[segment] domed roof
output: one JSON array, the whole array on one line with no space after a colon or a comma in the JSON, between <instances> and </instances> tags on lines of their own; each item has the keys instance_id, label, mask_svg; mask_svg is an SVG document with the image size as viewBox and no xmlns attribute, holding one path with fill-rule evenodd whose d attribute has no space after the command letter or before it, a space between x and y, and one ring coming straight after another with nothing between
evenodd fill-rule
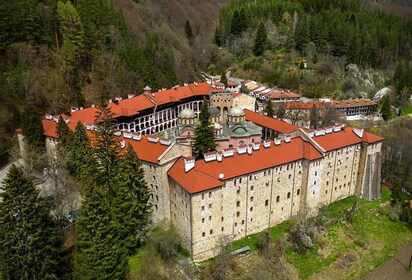
<instances>
[{"instance_id":1,"label":"domed roof","mask_svg":"<svg viewBox=\"0 0 412 280\"><path fill-rule=\"evenodd\" d=\"M184 109L180 112L179 116L182 118L193 118L195 117L195 113L190 109L186 108L188 109Z\"/></svg>"},{"instance_id":2,"label":"domed roof","mask_svg":"<svg viewBox=\"0 0 412 280\"><path fill-rule=\"evenodd\" d=\"M245 114L242 108L240 107L235 106L231 108L228 114L231 116L244 116Z\"/></svg>"},{"instance_id":3,"label":"domed roof","mask_svg":"<svg viewBox=\"0 0 412 280\"><path fill-rule=\"evenodd\" d=\"M209 108L208 110L211 116L216 116L220 115L220 110L218 108L214 107L209 107Z\"/></svg>"}]
</instances>

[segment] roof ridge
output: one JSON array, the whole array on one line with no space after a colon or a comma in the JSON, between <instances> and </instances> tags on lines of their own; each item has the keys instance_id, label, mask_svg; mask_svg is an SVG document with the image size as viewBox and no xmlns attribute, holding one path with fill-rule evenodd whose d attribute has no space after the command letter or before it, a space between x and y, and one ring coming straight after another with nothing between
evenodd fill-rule
<instances>
[{"instance_id":1,"label":"roof ridge","mask_svg":"<svg viewBox=\"0 0 412 280\"><path fill-rule=\"evenodd\" d=\"M142 93L142 95L146 97L148 99L156 106L157 104L156 100L151 97L147 94L146 93Z\"/></svg>"}]
</instances>

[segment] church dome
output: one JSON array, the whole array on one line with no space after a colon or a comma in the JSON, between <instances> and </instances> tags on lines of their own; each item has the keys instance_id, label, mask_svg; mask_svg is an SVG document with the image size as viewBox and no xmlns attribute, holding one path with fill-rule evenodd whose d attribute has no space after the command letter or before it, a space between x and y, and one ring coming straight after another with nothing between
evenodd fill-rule
<instances>
[{"instance_id":1,"label":"church dome","mask_svg":"<svg viewBox=\"0 0 412 280\"><path fill-rule=\"evenodd\" d=\"M193 118L195 117L195 113L190 109L184 109L180 112L179 116L182 118Z\"/></svg>"},{"instance_id":2,"label":"church dome","mask_svg":"<svg viewBox=\"0 0 412 280\"><path fill-rule=\"evenodd\" d=\"M218 108L214 107L209 107L209 108L208 110L211 116L219 116L220 114L220 110Z\"/></svg>"},{"instance_id":3,"label":"church dome","mask_svg":"<svg viewBox=\"0 0 412 280\"><path fill-rule=\"evenodd\" d=\"M229 112L228 114L231 116L244 116L245 114L242 108L240 107L234 106L236 107L232 107Z\"/></svg>"}]
</instances>

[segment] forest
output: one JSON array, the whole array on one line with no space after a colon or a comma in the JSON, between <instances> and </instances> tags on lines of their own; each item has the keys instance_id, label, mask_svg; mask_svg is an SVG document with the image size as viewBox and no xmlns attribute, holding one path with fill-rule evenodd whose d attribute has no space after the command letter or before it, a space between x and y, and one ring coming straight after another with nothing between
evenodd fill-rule
<instances>
[{"instance_id":1,"label":"forest","mask_svg":"<svg viewBox=\"0 0 412 280\"><path fill-rule=\"evenodd\" d=\"M332 0L216 0L204 1L182 0L178 1L118 0L2 0L0 4L0 167L12 160L18 148L15 130L21 128L28 142L29 168L12 167L7 179L0 184L5 207L17 208L21 205L9 197L20 197L23 207L13 215L0 211L1 248L8 248L13 237L10 231L14 224L24 227L28 234L17 235L23 241L35 235L35 243L26 243L16 251L0 251L0 258L9 260L0 264L1 278L11 274L25 280L25 264L7 256L27 253L25 247L42 254L30 254L37 279L125 279L139 279L140 275L165 277L164 272L173 278L177 256L189 254L179 244L177 234L172 228L149 230L150 207L148 203L150 193L144 181L138 157L130 147L122 154L113 136L111 114L104 109L107 99L130 94L140 94L146 85L156 90L202 79L203 73L251 79L268 86L294 90L309 98L331 97L336 99L369 98L383 86L392 86L391 94L383 99L379 106L384 119L379 127L368 126L373 132L385 136L388 140L383 152L383 178L405 188L410 187L411 173L410 153L411 121L395 117L404 115L403 109L412 91L412 20L406 16L398 18L400 4L402 8L406 1ZM46 166L44 143L40 121L46 113L53 115L70 111L70 106L89 106L93 104L102 109L96 120L101 124L97 141L92 148L82 124L72 132L60 120L57 160ZM59 192L54 199L72 199L72 193L81 193L83 202L75 232L67 238L61 231L63 210L41 196L35 186L40 180L46 167ZM211 277L224 279L230 263L221 257L211 268ZM269 256L260 265L290 270L282 256ZM19 217L20 213L33 213L34 227ZM326 125L335 117L316 122L313 126ZM138 273L128 275L128 269L133 266L135 260ZM48 267L35 266L43 257ZM223 255L230 256L230 248L222 248ZM267 235L267 248L275 246ZM280 114L270 107L269 115ZM141 265L142 259L154 266ZM99 201L102 193L110 195ZM54 211L56 217L50 216L50 208ZM142 252L136 261L137 250ZM101 169L94 166L98 161Z\"/></svg>"}]
</instances>

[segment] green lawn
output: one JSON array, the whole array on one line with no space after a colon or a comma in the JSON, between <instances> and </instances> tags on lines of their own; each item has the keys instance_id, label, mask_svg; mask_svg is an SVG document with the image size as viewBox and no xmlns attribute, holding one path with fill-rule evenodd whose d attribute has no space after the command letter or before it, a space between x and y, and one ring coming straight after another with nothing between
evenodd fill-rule
<instances>
[{"instance_id":1,"label":"green lawn","mask_svg":"<svg viewBox=\"0 0 412 280\"><path fill-rule=\"evenodd\" d=\"M383 263L402 247L412 241L412 233L403 222L393 222L388 218L386 202L390 202L390 190L384 186L381 200L367 201L359 200L357 212L353 215L352 224L347 224L339 219L343 217L347 210L351 209L357 198L349 197L327 206L327 215L330 220L334 219L338 222L332 223L328 226L326 235L321 245L316 243L313 249L305 254L298 254L288 247L286 251L286 258L297 270L302 279L358 279ZM248 245L252 251L256 250L259 243L260 234L253 234L243 239L233 242L233 250ZM292 221L287 221L269 230L275 241L288 232L292 225ZM351 255L354 259L346 261Z\"/></svg>"},{"instance_id":2,"label":"green lawn","mask_svg":"<svg viewBox=\"0 0 412 280\"><path fill-rule=\"evenodd\" d=\"M412 233L403 222L392 222L387 215L387 206L381 204L390 200L390 191L385 187L380 200L371 201L371 202L360 200L358 210L355 214L351 225L340 222L328 226L325 243L323 246L316 245L314 249L310 252L305 254L298 254L289 249L287 251L287 260L297 268L300 276L304 279L310 278L315 279L359 279L370 271L383 263L395 253L398 249L412 241ZM356 198L350 197L332 204L328 208L330 215L337 217L343 216L344 210L351 208ZM348 255L354 256L355 260L344 263Z\"/></svg>"},{"instance_id":3,"label":"green lawn","mask_svg":"<svg viewBox=\"0 0 412 280\"><path fill-rule=\"evenodd\" d=\"M258 234L253 234L248 236L244 238L233 242L232 246L234 251L235 250L245 246L249 246L251 250L251 251L255 251L258 247L260 239L261 233L256 233ZM275 227L269 229L269 231L274 241L275 240L279 240L291 227L292 226L292 222L288 220L280 224Z\"/></svg>"},{"instance_id":4,"label":"green lawn","mask_svg":"<svg viewBox=\"0 0 412 280\"><path fill-rule=\"evenodd\" d=\"M402 108L401 112L401 116L406 116L412 113L412 106L409 104L405 104Z\"/></svg>"}]
</instances>

